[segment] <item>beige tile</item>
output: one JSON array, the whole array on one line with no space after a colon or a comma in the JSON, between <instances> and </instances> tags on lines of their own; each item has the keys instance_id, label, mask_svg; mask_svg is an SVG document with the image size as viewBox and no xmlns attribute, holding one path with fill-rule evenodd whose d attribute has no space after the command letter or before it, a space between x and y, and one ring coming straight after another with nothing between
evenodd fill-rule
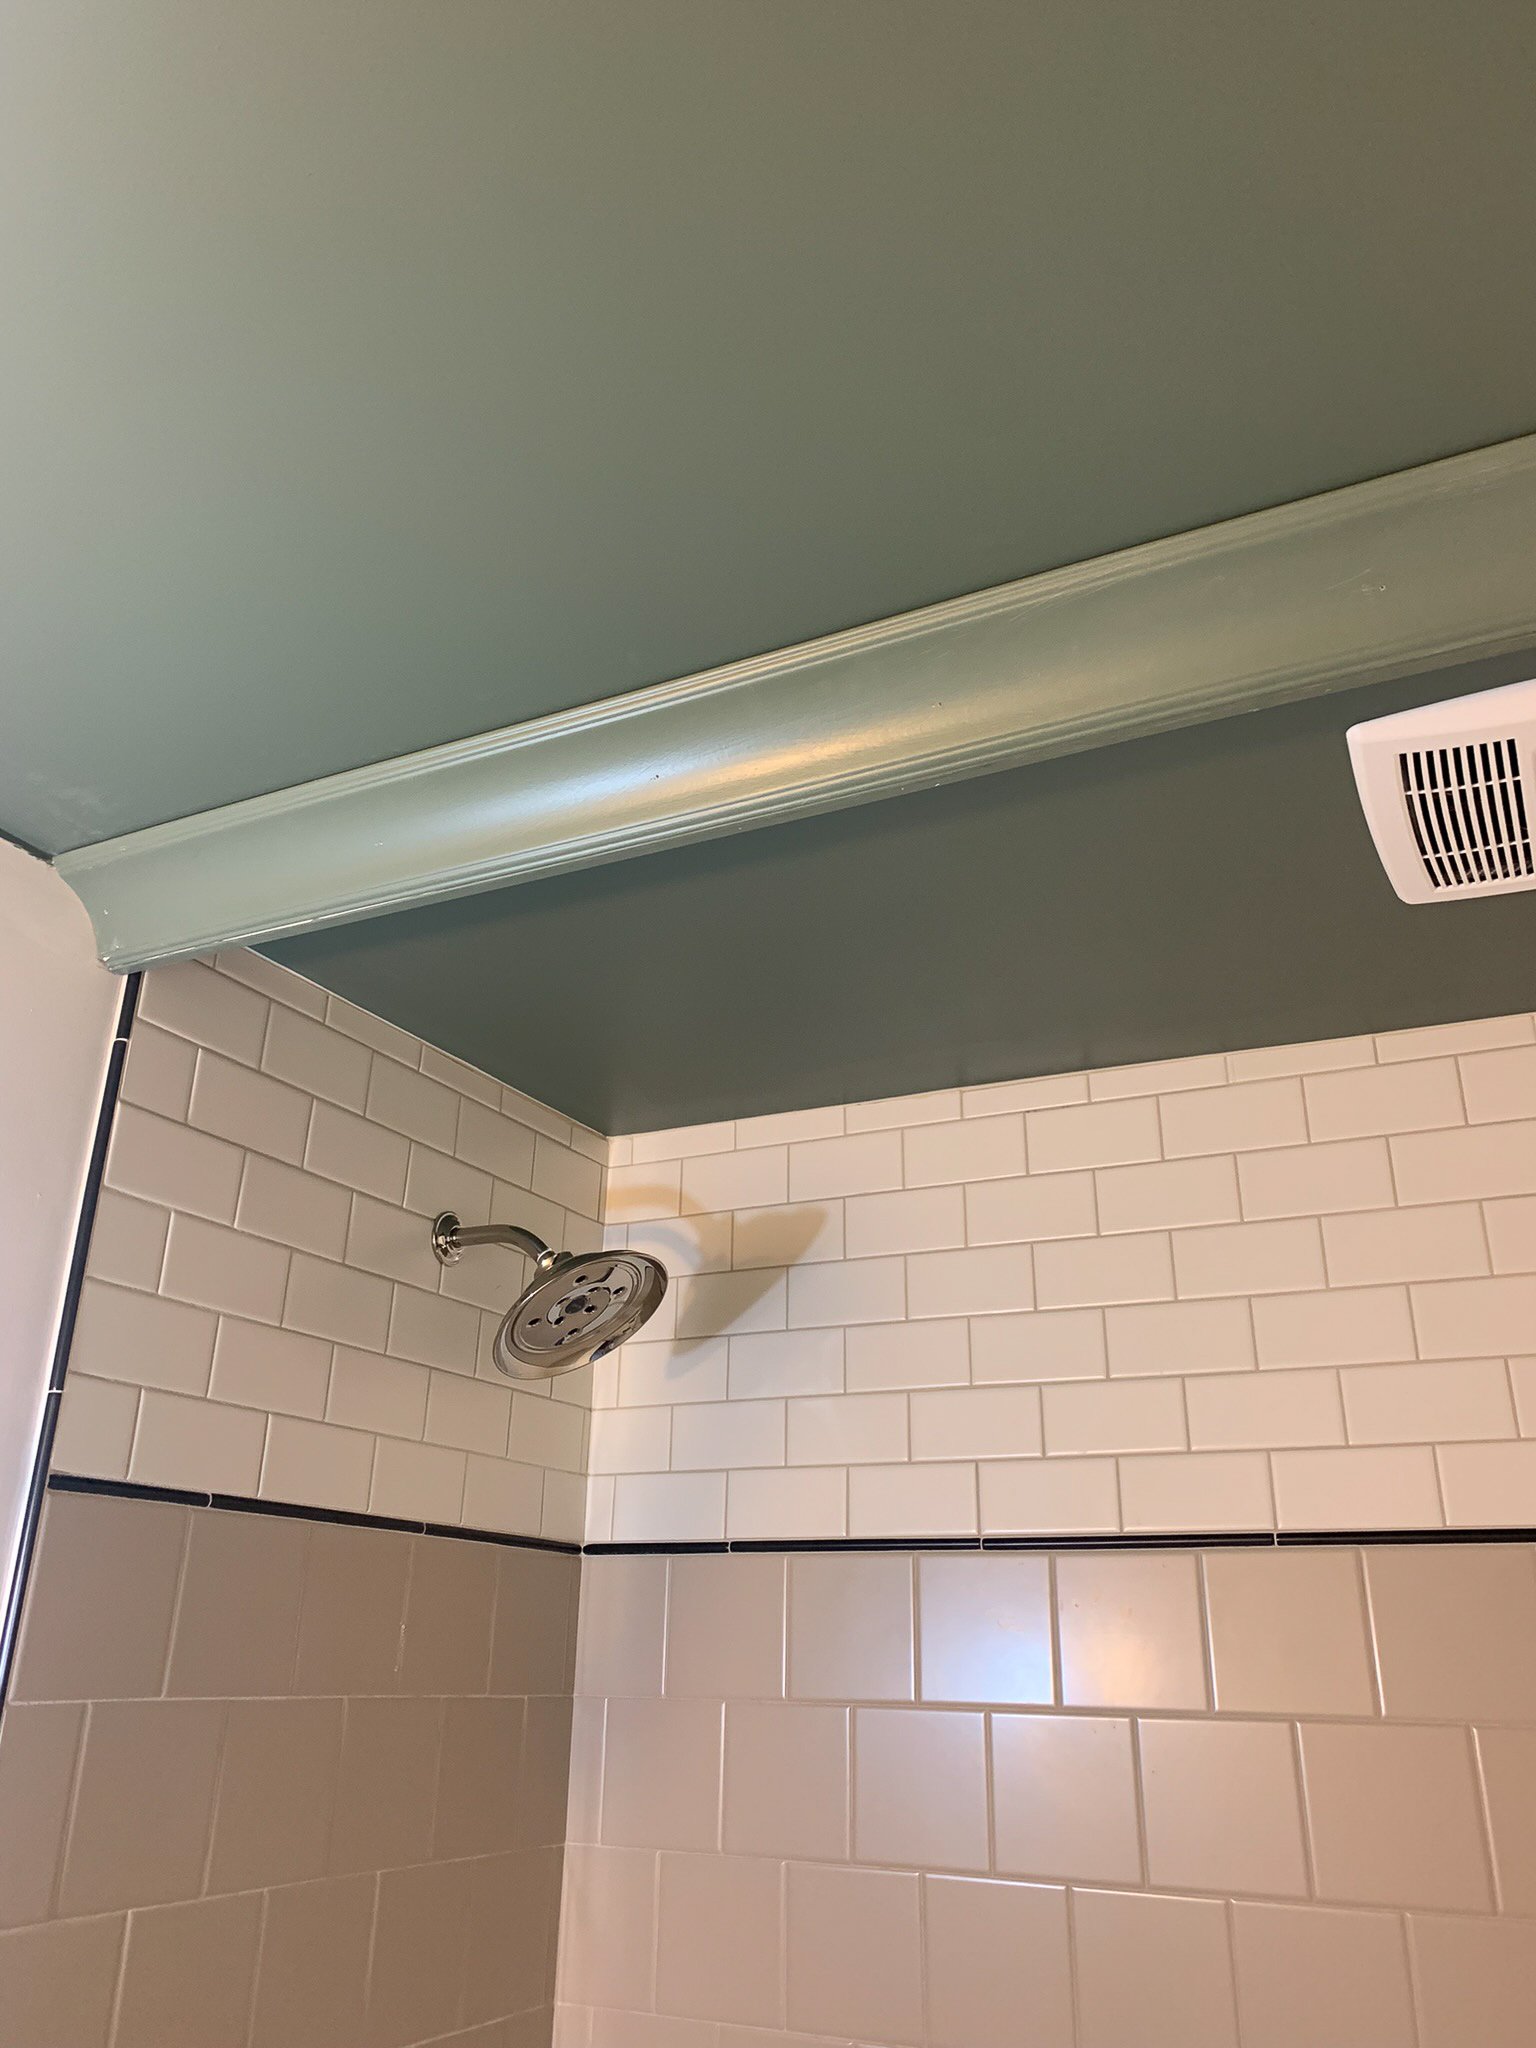
<instances>
[{"instance_id":1,"label":"beige tile","mask_svg":"<svg viewBox=\"0 0 1536 2048\"><path fill-rule=\"evenodd\" d=\"M260 1489L264 1499L353 1511L366 1511L376 1441L371 1434L306 1419L273 1414L268 1426Z\"/></svg>"},{"instance_id":2,"label":"beige tile","mask_svg":"<svg viewBox=\"0 0 1536 2048\"><path fill-rule=\"evenodd\" d=\"M1303 1778L1319 1898L1337 1902L1487 1911L1492 1901L1469 1735L1465 1729L1387 1725L1304 1724L1301 1731Z\"/></svg>"},{"instance_id":3,"label":"beige tile","mask_svg":"<svg viewBox=\"0 0 1536 2048\"><path fill-rule=\"evenodd\" d=\"M582 1560L531 1551L508 1548L496 1550L498 1573L489 1688L494 1693L547 1694L570 1691L575 1651L574 1635L577 1589L581 1580ZM621 1564L648 1561L616 1559L603 1562Z\"/></svg>"},{"instance_id":4,"label":"beige tile","mask_svg":"<svg viewBox=\"0 0 1536 2048\"><path fill-rule=\"evenodd\" d=\"M397 1670L412 1539L395 1532L369 1528L317 1525L311 1530L294 1691L309 1694L393 1693L397 1685Z\"/></svg>"},{"instance_id":5,"label":"beige tile","mask_svg":"<svg viewBox=\"0 0 1536 2048\"><path fill-rule=\"evenodd\" d=\"M23 2048L107 2048L125 1924L121 1915L29 1927L0 1934L0 2005L9 2038Z\"/></svg>"},{"instance_id":6,"label":"beige tile","mask_svg":"<svg viewBox=\"0 0 1536 2048\"><path fill-rule=\"evenodd\" d=\"M1120 1522L1118 1479L1113 1458L1037 1459L983 1463L978 1466L980 1528L987 1534L1077 1534L1119 1530Z\"/></svg>"},{"instance_id":7,"label":"beige tile","mask_svg":"<svg viewBox=\"0 0 1536 2048\"><path fill-rule=\"evenodd\" d=\"M250 2048L361 2048L375 1888L372 1875L280 1888L268 1895L253 2018Z\"/></svg>"},{"instance_id":8,"label":"beige tile","mask_svg":"<svg viewBox=\"0 0 1536 2048\"><path fill-rule=\"evenodd\" d=\"M925 1955L928 1993L928 2039L933 2048L1017 2048L1021 2040L1033 2048L1073 2048L1073 2026L1066 1896L1062 1890L1048 1887L929 1876L923 1878Z\"/></svg>"},{"instance_id":9,"label":"beige tile","mask_svg":"<svg viewBox=\"0 0 1536 2048\"><path fill-rule=\"evenodd\" d=\"M207 1387L218 1318L210 1311L156 1296L86 1279L70 1354L71 1370L144 1386L163 1387L201 1394Z\"/></svg>"},{"instance_id":10,"label":"beige tile","mask_svg":"<svg viewBox=\"0 0 1536 2048\"><path fill-rule=\"evenodd\" d=\"M909 1396L911 1453L914 1460L1012 1457L1041 1454L1040 1390L1032 1386L1007 1385L918 1391Z\"/></svg>"},{"instance_id":11,"label":"beige tile","mask_svg":"<svg viewBox=\"0 0 1536 2048\"><path fill-rule=\"evenodd\" d=\"M792 2028L813 2034L897 2044L918 2044L924 2037L919 1899L917 1875L791 1864L787 1872L787 2022Z\"/></svg>"},{"instance_id":12,"label":"beige tile","mask_svg":"<svg viewBox=\"0 0 1536 2048\"><path fill-rule=\"evenodd\" d=\"M1094 1235L1098 1225L1093 1174L1086 1171L1073 1174L1025 1176L972 1182L964 1188L965 1241L974 1245L1033 1242L1045 1239ZM1145 1169L1113 1169L1121 1174Z\"/></svg>"},{"instance_id":13,"label":"beige tile","mask_svg":"<svg viewBox=\"0 0 1536 2048\"><path fill-rule=\"evenodd\" d=\"M200 1900L131 1914L112 2048L245 2048L262 1920L262 1899L254 1892L239 1897Z\"/></svg>"},{"instance_id":14,"label":"beige tile","mask_svg":"<svg viewBox=\"0 0 1536 2048\"><path fill-rule=\"evenodd\" d=\"M332 1347L326 1341L224 1315L219 1320L209 1392L216 1401L317 1419L324 1415L332 1373Z\"/></svg>"},{"instance_id":15,"label":"beige tile","mask_svg":"<svg viewBox=\"0 0 1536 2048\"><path fill-rule=\"evenodd\" d=\"M1421 1357L1456 1358L1472 1355L1506 1355L1519 1352L1529 1343L1531 1330L1536 1326L1536 1276L1518 1275L1493 1278L1437 1281L1412 1286L1410 1290Z\"/></svg>"},{"instance_id":16,"label":"beige tile","mask_svg":"<svg viewBox=\"0 0 1536 2048\"><path fill-rule=\"evenodd\" d=\"M560 1995L564 1999L592 2005L643 2011L653 2009L657 1864L656 1852L577 1846L568 1850L560 1942Z\"/></svg>"},{"instance_id":17,"label":"beige tile","mask_svg":"<svg viewBox=\"0 0 1536 2048\"><path fill-rule=\"evenodd\" d=\"M236 1217L238 1228L285 1245L339 1260L345 1255L351 1197L340 1185L253 1152L246 1160Z\"/></svg>"},{"instance_id":18,"label":"beige tile","mask_svg":"<svg viewBox=\"0 0 1536 2048\"><path fill-rule=\"evenodd\" d=\"M1054 1697L1049 1570L1046 1558L1026 1555L929 1555L917 1559L920 1695L925 1701L1048 1705Z\"/></svg>"},{"instance_id":19,"label":"beige tile","mask_svg":"<svg viewBox=\"0 0 1536 2048\"><path fill-rule=\"evenodd\" d=\"M1492 1267L1495 1273L1528 1273L1536 1269L1536 1197L1527 1196L1483 1204L1483 1214L1488 1236Z\"/></svg>"},{"instance_id":20,"label":"beige tile","mask_svg":"<svg viewBox=\"0 0 1536 2048\"><path fill-rule=\"evenodd\" d=\"M443 1703L437 1699L360 1697L345 1701L345 1728L340 1752L327 1868L337 1874L419 1862L430 1857L442 1741Z\"/></svg>"},{"instance_id":21,"label":"beige tile","mask_svg":"<svg viewBox=\"0 0 1536 2048\"><path fill-rule=\"evenodd\" d=\"M1079 1715L994 1715L991 1724L996 1868L1012 1874L1098 1883L1140 1883L1142 1872L1131 1723Z\"/></svg>"},{"instance_id":22,"label":"beige tile","mask_svg":"<svg viewBox=\"0 0 1536 2048\"><path fill-rule=\"evenodd\" d=\"M783 2014L781 1873L778 1864L750 1857L663 1854L660 1859L656 1999L660 2012L765 2027L780 2026Z\"/></svg>"},{"instance_id":23,"label":"beige tile","mask_svg":"<svg viewBox=\"0 0 1536 2048\"><path fill-rule=\"evenodd\" d=\"M89 1266L94 1277L124 1286L153 1290L158 1285L170 1213L164 1209L103 1187L99 1193L90 1237Z\"/></svg>"},{"instance_id":24,"label":"beige tile","mask_svg":"<svg viewBox=\"0 0 1536 2048\"><path fill-rule=\"evenodd\" d=\"M497 1551L492 1545L433 1536L414 1538L400 1670L400 1689L427 1694L480 1693L487 1689L493 1611L496 1597Z\"/></svg>"},{"instance_id":25,"label":"beige tile","mask_svg":"<svg viewBox=\"0 0 1536 2048\"><path fill-rule=\"evenodd\" d=\"M615 1846L714 1849L718 1844L723 1706L717 1701L615 1698L609 1701L604 1768L602 1839Z\"/></svg>"},{"instance_id":26,"label":"beige tile","mask_svg":"<svg viewBox=\"0 0 1536 2048\"><path fill-rule=\"evenodd\" d=\"M1309 1890L1291 1729L1283 1723L1227 1721L1188 1722L1147 1719L1138 1726L1149 1881L1159 1887L1304 1898Z\"/></svg>"},{"instance_id":27,"label":"beige tile","mask_svg":"<svg viewBox=\"0 0 1536 2048\"><path fill-rule=\"evenodd\" d=\"M736 1854L840 1861L848 1858L849 1754L849 1710L842 1708L730 1699L725 1710L724 1848Z\"/></svg>"},{"instance_id":28,"label":"beige tile","mask_svg":"<svg viewBox=\"0 0 1536 2048\"><path fill-rule=\"evenodd\" d=\"M221 1702L150 1701L97 1704L91 1708L85 1734L74 1809L59 1898L59 1911L65 1917L182 1899L199 1891L212 1817L225 1710Z\"/></svg>"},{"instance_id":29,"label":"beige tile","mask_svg":"<svg viewBox=\"0 0 1536 2048\"><path fill-rule=\"evenodd\" d=\"M1267 1459L1259 1452L1200 1452L1132 1455L1119 1460L1122 1528L1127 1532L1216 1532L1272 1528L1274 1516Z\"/></svg>"},{"instance_id":30,"label":"beige tile","mask_svg":"<svg viewBox=\"0 0 1536 2048\"><path fill-rule=\"evenodd\" d=\"M1224 1905L1214 1901L1085 1890L1072 1894L1079 2009L1079 2048L1237 2048L1235 2002Z\"/></svg>"},{"instance_id":31,"label":"beige tile","mask_svg":"<svg viewBox=\"0 0 1536 2048\"><path fill-rule=\"evenodd\" d=\"M971 1377L975 1383L1030 1382L1099 1377L1105 1372L1104 1312L1095 1308L976 1318L970 1325ZM913 1326L920 1331L946 1327L937 1323ZM852 1352L850 1348L850 1386L852 1382Z\"/></svg>"},{"instance_id":32,"label":"beige tile","mask_svg":"<svg viewBox=\"0 0 1536 2048\"><path fill-rule=\"evenodd\" d=\"M1496 1198L1536 1192L1536 1124L1528 1120L1462 1129L1453 1128L1392 1138L1390 1147L1400 1203Z\"/></svg>"},{"instance_id":33,"label":"beige tile","mask_svg":"<svg viewBox=\"0 0 1536 2048\"><path fill-rule=\"evenodd\" d=\"M14 1684L15 1699L103 1699L142 1697L160 1692L189 1515L186 1509L155 1503L53 1493L48 1497L30 1586Z\"/></svg>"},{"instance_id":34,"label":"beige tile","mask_svg":"<svg viewBox=\"0 0 1536 2048\"><path fill-rule=\"evenodd\" d=\"M1503 1359L1486 1359L1349 1368L1341 1375L1344 1403L1351 1441L1367 1443L1416 1443L1509 1438L1518 1433Z\"/></svg>"},{"instance_id":35,"label":"beige tile","mask_svg":"<svg viewBox=\"0 0 1536 2048\"><path fill-rule=\"evenodd\" d=\"M851 1537L904 1538L976 1534L978 1526L977 1465L932 1462L919 1464L853 1465L848 1469L848 1532Z\"/></svg>"},{"instance_id":36,"label":"beige tile","mask_svg":"<svg viewBox=\"0 0 1536 2048\"><path fill-rule=\"evenodd\" d=\"M314 1878L324 1873L342 1729L341 1700L234 1700L229 1705L207 1889L231 1892Z\"/></svg>"},{"instance_id":37,"label":"beige tile","mask_svg":"<svg viewBox=\"0 0 1536 2048\"><path fill-rule=\"evenodd\" d=\"M304 1521L216 1512L192 1513L165 1690L172 1696L229 1697L285 1696L291 1689L309 1532Z\"/></svg>"},{"instance_id":38,"label":"beige tile","mask_svg":"<svg viewBox=\"0 0 1536 2048\"><path fill-rule=\"evenodd\" d=\"M260 1483L267 1422L263 1413L190 1396L146 1389L141 1400L129 1472L134 1482L194 1490L208 1490L249 1497L255 1495Z\"/></svg>"},{"instance_id":39,"label":"beige tile","mask_svg":"<svg viewBox=\"0 0 1536 2048\"><path fill-rule=\"evenodd\" d=\"M428 2041L452 2029L457 2019L465 1957L473 1865L465 1862L442 1862L383 1873L380 1877L365 2035L369 2048L405 2048L405 2044Z\"/></svg>"},{"instance_id":40,"label":"beige tile","mask_svg":"<svg viewBox=\"0 0 1536 2048\"><path fill-rule=\"evenodd\" d=\"M438 1859L494 1854L520 1846L517 1829L522 1795L519 1783L526 1703L512 1698L480 1698L450 1698L444 1703L442 1750L432 1851Z\"/></svg>"},{"instance_id":41,"label":"beige tile","mask_svg":"<svg viewBox=\"0 0 1536 2048\"><path fill-rule=\"evenodd\" d=\"M1442 1517L1433 1451L1426 1447L1350 1448L1275 1451L1271 1460L1280 1529L1428 1528L1440 1526Z\"/></svg>"},{"instance_id":42,"label":"beige tile","mask_svg":"<svg viewBox=\"0 0 1536 2048\"><path fill-rule=\"evenodd\" d=\"M228 1222L234 1217L244 1155L236 1146L143 1110L124 1104L115 1120L105 1174L107 1186L170 1208Z\"/></svg>"},{"instance_id":43,"label":"beige tile","mask_svg":"<svg viewBox=\"0 0 1536 2048\"><path fill-rule=\"evenodd\" d=\"M1063 1699L1068 1705L1203 1709L1207 1705L1201 1606L1195 1558L1176 1553L1164 1555L1067 1555L1057 1560L1057 1590Z\"/></svg>"},{"instance_id":44,"label":"beige tile","mask_svg":"<svg viewBox=\"0 0 1536 2048\"><path fill-rule=\"evenodd\" d=\"M1204 1565L1216 1702L1220 1711L1310 1715L1369 1715L1376 1710L1370 1647L1356 1555L1350 1551L1293 1550L1270 1552L1218 1551L1206 1554Z\"/></svg>"},{"instance_id":45,"label":"beige tile","mask_svg":"<svg viewBox=\"0 0 1536 2048\"><path fill-rule=\"evenodd\" d=\"M1497 1050L1466 1049L1460 1065L1469 1123L1503 1122L1536 1114L1536 1048L1530 1047L1531 1021L1528 1016L1510 1021L1523 1043ZM1499 1044L1500 1021L1489 1020L1480 1028L1489 1034L1484 1043L1492 1047Z\"/></svg>"},{"instance_id":46,"label":"beige tile","mask_svg":"<svg viewBox=\"0 0 1536 2048\"><path fill-rule=\"evenodd\" d=\"M1232 1928L1243 2048L1411 2048L1417 2047L1403 1928L1396 1915L1241 1902L1234 1904Z\"/></svg>"},{"instance_id":47,"label":"beige tile","mask_svg":"<svg viewBox=\"0 0 1536 2048\"><path fill-rule=\"evenodd\" d=\"M1448 1918L1416 1914L1409 1918L1409 1935L1418 1986L1421 2048L1518 2048L1528 2048L1536 2002L1536 1924L1529 1920Z\"/></svg>"},{"instance_id":48,"label":"beige tile","mask_svg":"<svg viewBox=\"0 0 1536 2048\"><path fill-rule=\"evenodd\" d=\"M525 1704L522 1746L518 1768L519 1786L514 1832L516 1847L559 1849L565 1840L572 1749L573 1703L569 1697L529 1699Z\"/></svg>"},{"instance_id":49,"label":"beige tile","mask_svg":"<svg viewBox=\"0 0 1536 2048\"><path fill-rule=\"evenodd\" d=\"M1400 1718L1536 1720L1536 1565L1524 1545L1368 1548L1365 1567L1385 1713Z\"/></svg>"},{"instance_id":50,"label":"beige tile","mask_svg":"<svg viewBox=\"0 0 1536 2048\"><path fill-rule=\"evenodd\" d=\"M911 1559L902 1555L829 1554L792 1557L789 1562L789 1691L793 1697L840 1700L911 1700L914 1696L913 1596Z\"/></svg>"},{"instance_id":51,"label":"beige tile","mask_svg":"<svg viewBox=\"0 0 1536 2048\"><path fill-rule=\"evenodd\" d=\"M582 1564L576 1690L587 1695L659 1695L662 1689L668 1560L661 1556L602 1556L585 1558Z\"/></svg>"},{"instance_id":52,"label":"beige tile","mask_svg":"<svg viewBox=\"0 0 1536 2048\"><path fill-rule=\"evenodd\" d=\"M860 1708L854 1715L853 1855L859 1861L976 1871L989 1867L984 1716L978 1713Z\"/></svg>"},{"instance_id":53,"label":"beige tile","mask_svg":"<svg viewBox=\"0 0 1536 2048\"><path fill-rule=\"evenodd\" d=\"M1447 1521L1453 1526L1528 1527L1536 1515L1536 1445L1529 1442L1446 1445L1437 1452Z\"/></svg>"},{"instance_id":54,"label":"beige tile","mask_svg":"<svg viewBox=\"0 0 1536 2048\"><path fill-rule=\"evenodd\" d=\"M1476 1742L1493 1847L1500 1909L1507 1913L1536 1914L1536 1729L1529 1727L1479 1729Z\"/></svg>"},{"instance_id":55,"label":"beige tile","mask_svg":"<svg viewBox=\"0 0 1536 2048\"><path fill-rule=\"evenodd\" d=\"M785 1561L782 1557L747 1554L674 1557L670 1562L665 1689L668 1694L722 1698L773 1699L784 1695Z\"/></svg>"},{"instance_id":56,"label":"beige tile","mask_svg":"<svg viewBox=\"0 0 1536 2048\"><path fill-rule=\"evenodd\" d=\"M482 1860L471 1866L462 2018L470 2023L495 2014L522 2012L525 2048L549 2048L555 1957L555 1929L559 1907L560 1871L558 1853L542 1849ZM510 2034L495 2029L463 2035L461 2048L515 2048Z\"/></svg>"},{"instance_id":57,"label":"beige tile","mask_svg":"<svg viewBox=\"0 0 1536 2048\"><path fill-rule=\"evenodd\" d=\"M0 1739L0 1840L6 1847L0 1862L0 1928L47 1919L62 1856L85 1708L81 1704L26 1704L16 1703L7 1710Z\"/></svg>"}]
</instances>

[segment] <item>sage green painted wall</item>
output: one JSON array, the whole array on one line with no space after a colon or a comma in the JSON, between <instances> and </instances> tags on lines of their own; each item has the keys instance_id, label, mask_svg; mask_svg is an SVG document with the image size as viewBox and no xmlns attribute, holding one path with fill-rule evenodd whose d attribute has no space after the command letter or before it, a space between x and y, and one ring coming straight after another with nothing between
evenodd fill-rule
<instances>
[{"instance_id":1,"label":"sage green painted wall","mask_svg":"<svg viewBox=\"0 0 1536 2048\"><path fill-rule=\"evenodd\" d=\"M578 702L1536 428L1533 82L1530 0L1352 0L1278 8L1269 0L762 0L260 0L12 0L0 96L9 214L0 251L8 307L0 374L7 452L0 827L50 851ZM1010 874L1005 786L776 845L717 849L641 879L584 881L562 897L590 914L610 896L782 920L792 941L825 856L853 914L924 819L944 872ZM696 994L684 976L674 1011L639 1026L671 1046ZM643 1122L651 1096L615 1072L601 1087ZM971 1042L1000 1061L1016 1041L979 1023ZM1049 802L1113 767L1062 770Z\"/></svg>"},{"instance_id":2,"label":"sage green painted wall","mask_svg":"<svg viewBox=\"0 0 1536 2048\"><path fill-rule=\"evenodd\" d=\"M1343 734L1356 719L1532 674L1534 655L1235 718L932 792L336 930L271 949L299 970L611 1133L1024 1075L1423 1024L1536 1007L1536 892L1458 905L1403 906L1389 890L1358 807Z\"/></svg>"}]
</instances>

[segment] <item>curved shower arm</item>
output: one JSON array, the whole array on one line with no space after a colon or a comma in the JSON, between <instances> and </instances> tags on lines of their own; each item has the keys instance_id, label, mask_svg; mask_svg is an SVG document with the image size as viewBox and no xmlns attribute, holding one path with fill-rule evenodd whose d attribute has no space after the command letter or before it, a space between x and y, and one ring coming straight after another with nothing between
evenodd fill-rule
<instances>
[{"instance_id":1,"label":"curved shower arm","mask_svg":"<svg viewBox=\"0 0 1536 2048\"><path fill-rule=\"evenodd\" d=\"M519 1249L531 1257L540 1271L549 1271L559 1255L530 1230L511 1223L464 1226L454 1212L444 1212L434 1220L431 1237L432 1248L439 1261L444 1265L456 1263L464 1250L482 1245L497 1245Z\"/></svg>"}]
</instances>

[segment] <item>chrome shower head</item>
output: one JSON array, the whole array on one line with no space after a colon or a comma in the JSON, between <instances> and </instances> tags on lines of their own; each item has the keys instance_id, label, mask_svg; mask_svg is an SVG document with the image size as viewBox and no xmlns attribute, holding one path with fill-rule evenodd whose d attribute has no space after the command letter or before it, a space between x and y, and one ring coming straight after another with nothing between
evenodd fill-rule
<instances>
[{"instance_id":1,"label":"chrome shower head","mask_svg":"<svg viewBox=\"0 0 1536 2048\"><path fill-rule=\"evenodd\" d=\"M649 1255L631 1251L555 1252L532 1232L511 1224L463 1226L453 1212L443 1212L432 1225L432 1247L441 1264L455 1264L464 1249L484 1244L511 1246L531 1256L536 1270L530 1283L505 1314L493 1340L492 1358L499 1371L515 1379L546 1379L606 1354L633 1335L653 1314L666 1293L668 1278L664 1265Z\"/></svg>"}]
</instances>

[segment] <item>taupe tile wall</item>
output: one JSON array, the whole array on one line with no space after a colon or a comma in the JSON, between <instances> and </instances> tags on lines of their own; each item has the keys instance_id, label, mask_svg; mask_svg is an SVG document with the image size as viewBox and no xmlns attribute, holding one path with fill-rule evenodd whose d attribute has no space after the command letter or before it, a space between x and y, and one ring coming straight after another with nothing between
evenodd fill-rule
<instances>
[{"instance_id":1,"label":"taupe tile wall","mask_svg":"<svg viewBox=\"0 0 1536 2048\"><path fill-rule=\"evenodd\" d=\"M1150 1553L603 1556L584 1559L557 2040L561 2048L887 2048L1527 2048L1536 2034L1536 1558L1525 1545Z\"/></svg>"},{"instance_id":2,"label":"taupe tile wall","mask_svg":"<svg viewBox=\"0 0 1536 2048\"><path fill-rule=\"evenodd\" d=\"M54 1493L47 1504L12 1700L0 1729L0 2038L8 2048L409 2048L428 2041L472 2048L543 2048L548 2041L565 1806L577 1559L481 1542Z\"/></svg>"},{"instance_id":3,"label":"taupe tile wall","mask_svg":"<svg viewBox=\"0 0 1536 2048\"><path fill-rule=\"evenodd\" d=\"M900 1537L948 1534L1354 1529L1536 1523L1536 1029L1525 1015L1417 1031L1067 1075L615 1139L606 1216L617 1238L659 1252L681 1276L662 1317L596 1375L587 1530L590 1541Z\"/></svg>"},{"instance_id":4,"label":"taupe tile wall","mask_svg":"<svg viewBox=\"0 0 1536 2048\"><path fill-rule=\"evenodd\" d=\"M450 1206L466 1220L527 1223L557 1246L592 1238L601 1205L604 1139L250 952L150 971L143 985L92 1245L54 1459L55 1470L580 1541L590 1373L514 1390L489 1362L489 1338L525 1271L515 1254L494 1249L443 1270L429 1251L428 1218Z\"/></svg>"}]
</instances>

